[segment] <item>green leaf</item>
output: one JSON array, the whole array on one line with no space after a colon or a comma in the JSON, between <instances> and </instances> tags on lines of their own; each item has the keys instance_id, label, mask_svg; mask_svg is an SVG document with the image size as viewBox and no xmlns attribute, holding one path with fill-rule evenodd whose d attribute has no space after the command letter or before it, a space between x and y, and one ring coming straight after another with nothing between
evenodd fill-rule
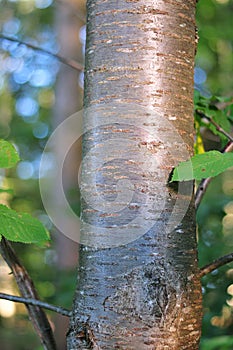
<instances>
[{"instance_id":1,"label":"green leaf","mask_svg":"<svg viewBox=\"0 0 233 350\"><path fill-rule=\"evenodd\" d=\"M17 242L28 243L37 243L44 242L49 240L49 234L45 227L44 227L40 221L32 217L26 213L19 213L5 206L0 204L0 235L5 237L9 240Z\"/></svg>"},{"instance_id":2,"label":"green leaf","mask_svg":"<svg viewBox=\"0 0 233 350\"><path fill-rule=\"evenodd\" d=\"M228 168L233 166L233 153L221 153L217 151L210 151L202 154L198 154L194 156L189 160L184 162L179 163L179 164L174 170L171 181L186 181L194 179L199 180L204 178L213 177L223 172Z\"/></svg>"},{"instance_id":3,"label":"green leaf","mask_svg":"<svg viewBox=\"0 0 233 350\"><path fill-rule=\"evenodd\" d=\"M19 160L20 159L18 154L16 150L12 144L4 140L0 139L0 168L10 168L14 166Z\"/></svg>"},{"instance_id":4,"label":"green leaf","mask_svg":"<svg viewBox=\"0 0 233 350\"><path fill-rule=\"evenodd\" d=\"M11 189L6 189L0 188L0 193L5 193L12 194L15 192Z\"/></svg>"}]
</instances>

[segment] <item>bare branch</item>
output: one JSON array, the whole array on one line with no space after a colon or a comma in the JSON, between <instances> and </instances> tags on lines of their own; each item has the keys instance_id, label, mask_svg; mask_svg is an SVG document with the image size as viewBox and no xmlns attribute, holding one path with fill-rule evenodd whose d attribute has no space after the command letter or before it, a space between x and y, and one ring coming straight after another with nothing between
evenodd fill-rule
<instances>
[{"instance_id":1,"label":"bare branch","mask_svg":"<svg viewBox=\"0 0 233 350\"><path fill-rule=\"evenodd\" d=\"M39 299L35 288L33 282L30 277L28 273L17 257L10 243L3 237L2 238L0 244L0 252L2 256L12 271L19 289L23 297L26 298ZM34 306L26 304L31 321L42 343L45 350L56 350L56 346L52 330L50 324L46 315L43 309L38 306Z\"/></svg>"},{"instance_id":2,"label":"bare branch","mask_svg":"<svg viewBox=\"0 0 233 350\"><path fill-rule=\"evenodd\" d=\"M205 194L209 184L212 180L212 177L207 178L202 180L201 181L197 189L195 196L195 204L196 210L197 210L199 206L204 195Z\"/></svg>"},{"instance_id":3,"label":"bare branch","mask_svg":"<svg viewBox=\"0 0 233 350\"><path fill-rule=\"evenodd\" d=\"M17 43L20 45L24 45L29 48L34 49L32 50L38 51L51 56L55 58L64 64L78 71L83 71L84 69L83 65L74 60L66 58L58 54L52 53L51 51L38 47L35 45L28 43L25 42L18 39L6 36L2 34L0 34L0 40L6 40Z\"/></svg>"},{"instance_id":4,"label":"bare branch","mask_svg":"<svg viewBox=\"0 0 233 350\"><path fill-rule=\"evenodd\" d=\"M7 294L3 293L0 293L0 299L3 299L15 302L23 303L25 304L37 306L50 310L68 317L70 317L72 312L64 308L57 306L35 299L29 298L25 298L17 296Z\"/></svg>"},{"instance_id":5,"label":"bare branch","mask_svg":"<svg viewBox=\"0 0 233 350\"><path fill-rule=\"evenodd\" d=\"M224 265L233 261L233 253L231 253L229 254L224 256L201 268L200 271L199 276L202 277L210 273L216 269Z\"/></svg>"}]
</instances>

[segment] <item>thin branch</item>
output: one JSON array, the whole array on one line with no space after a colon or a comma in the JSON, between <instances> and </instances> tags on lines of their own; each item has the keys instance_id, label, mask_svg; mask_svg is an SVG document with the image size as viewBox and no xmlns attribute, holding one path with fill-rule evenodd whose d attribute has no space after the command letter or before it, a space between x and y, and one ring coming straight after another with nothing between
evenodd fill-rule
<instances>
[{"instance_id":1,"label":"thin branch","mask_svg":"<svg viewBox=\"0 0 233 350\"><path fill-rule=\"evenodd\" d=\"M11 269L14 276L19 289L23 297L26 298L39 299L35 288L33 282L30 277L28 273L17 257L10 243L3 237L2 238L0 244L0 252L3 258ZM44 310L38 306L26 305L31 321L42 343L45 350L56 350L56 346L52 330L49 322Z\"/></svg>"},{"instance_id":2,"label":"thin branch","mask_svg":"<svg viewBox=\"0 0 233 350\"><path fill-rule=\"evenodd\" d=\"M35 299L29 298L25 298L17 296L7 294L3 293L0 293L0 299L3 299L15 302L23 303L25 304L37 306L50 310L68 317L70 317L72 312L64 308L57 306Z\"/></svg>"},{"instance_id":3,"label":"thin branch","mask_svg":"<svg viewBox=\"0 0 233 350\"><path fill-rule=\"evenodd\" d=\"M199 206L204 195L205 194L208 187L213 178L212 177L208 177L210 178L203 179L200 183L197 189L195 196L195 204L196 210L197 210ZM233 142L229 142L222 152L225 153L227 153L233 151Z\"/></svg>"},{"instance_id":4,"label":"thin branch","mask_svg":"<svg viewBox=\"0 0 233 350\"><path fill-rule=\"evenodd\" d=\"M229 141L233 142L233 137L228 133L217 123L211 118L205 115L202 111L198 110L196 110L196 112L201 118L206 119L213 125L214 125L217 131L218 131L228 138Z\"/></svg>"},{"instance_id":5,"label":"thin branch","mask_svg":"<svg viewBox=\"0 0 233 350\"><path fill-rule=\"evenodd\" d=\"M64 64L78 71L83 71L84 69L83 65L74 60L70 59L64 57L59 54L52 53L51 51L41 48L33 44L27 43L18 39L3 35L4 34L0 34L0 40L6 40L17 43L20 45L24 45L29 48L34 49L32 50L38 51L51 56L55 58Z\"/></svg>"},{"instance_id":6,"label":"thin branch","mask_svg":"<svg viewBox=\"0 0 233 350\"><path fill-rule=\"evenodd\" d=\"M197 210L200 204L203 197L206 192L209 185L212 180L212 178L210 177L202 180L201 181L197 189L195 196L195 204L196 210Z\"/></svg>"},{"instance_id":7,"label":"thin branch","mask_svg":"<svg viewBox=\"0 0 233 350\"><path fill-rule=\"evenodd\" d=\"M231 253L229 254L224 256L201 268L200 271L199 276L202 277L210 273L216 269L224 265L233 261L233 253Z\"/></svg>"}]
</instances>

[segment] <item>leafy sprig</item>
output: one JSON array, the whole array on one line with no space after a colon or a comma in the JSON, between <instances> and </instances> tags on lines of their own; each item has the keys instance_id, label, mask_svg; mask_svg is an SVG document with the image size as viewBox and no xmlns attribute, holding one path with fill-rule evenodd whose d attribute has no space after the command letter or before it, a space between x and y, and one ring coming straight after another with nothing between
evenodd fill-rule
<instances>
[{"instance_id":1,"label":"leafy sprig","mask_svg":"<svg viewBox=\"0 0 233 350\"><path fill-rule=\"evenodd\" d=\"M14 242L31 243L40 243L48 241L50 239L49 234L47 230L40 221L26 213L18 213L15 211L0 203L0 241L3 236L9 240ZM16 165L20 159L18 154L15 148L12 144L7 141L0 139L0 168L10 168ZM0 193L3 192L12 193L12 189L0 189Z\"/></svg>"},{"instance_id":2,"label":"leafy sprig","mask_svg":"<svg viewBox=\"0 0 233 350\"><path fill-rule=\"evenodd\" d=\"M214 134L219 136L223 144L226 146L227 142L233 142L233 137L230 133L231 128L231 124L233 120L232 114L233 110L232 105L232 98L222 98L218 97L206 98L202 96L196 91L194 100L195 102L195 119L197 134L197 138L200 142L201 137L200 132L200 128L203 126L211 130ZM177 181L199 180L217 176L218 174L222 173L229 168L233 166L233 153L229 153L214 151L203 152L203 148L201 147L196 147L196 154L187 161L179 163L177 167L174 170L170 182ZM200 148L201 148L201 152L199 152Z\"/></svg>"}]
</instances>

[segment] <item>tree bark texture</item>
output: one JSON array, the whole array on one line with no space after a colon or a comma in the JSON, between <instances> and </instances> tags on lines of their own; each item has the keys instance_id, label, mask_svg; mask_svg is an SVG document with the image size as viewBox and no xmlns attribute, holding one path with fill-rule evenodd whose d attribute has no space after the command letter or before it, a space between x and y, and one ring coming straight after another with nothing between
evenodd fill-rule
<instances>
[{"instance_id":1,"label":"tree bark texture","mask_svg":"<svg viewBox=\"0 0 233 350\"><path fill-rule=\"evenodd\" d=\"M178 0L87 0L87 37L85 71L83 157L83 164L81 177L82 211L81 247L77 289L67 338L68 349L100 349L179 350L184 349L197 350L200 336L202 302L200 282L198 278L195 214L192 196L193 188L191 182L180 185L169 184L169 174L175 165L192 154L193 144L193 76L195 49L195 0L182 1Z\"/></svg>"}]
</instances>

